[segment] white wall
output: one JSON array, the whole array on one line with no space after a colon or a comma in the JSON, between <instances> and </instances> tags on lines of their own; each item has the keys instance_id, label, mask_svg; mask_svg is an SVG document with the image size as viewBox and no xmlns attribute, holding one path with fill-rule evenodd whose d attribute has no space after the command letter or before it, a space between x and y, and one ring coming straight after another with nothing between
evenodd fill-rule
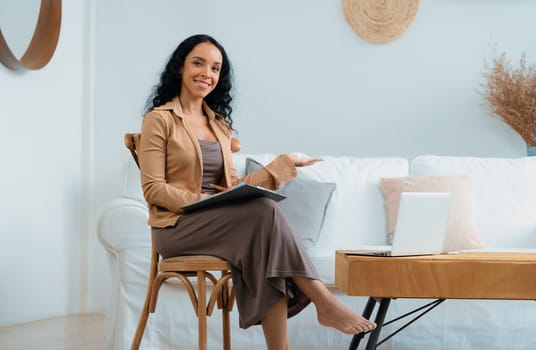
<instances>
[{"instance_id":1,"label":"white wall","mask_svg":"<svg viewBox=\"0 0 536 350\"><path fill-rule=\"evenodd\" d=\"M83 127L87 115L84 110L86 85L84 58L84 7L82 2L64 1L61 33L57 50L50 63L40 71L14 72L0 65L0 181L2 185L0 219L0 326L79 312L81 304L80 294L87 292L87 250L87 217L84 211L88 194L86 185L87 173L83 172L87 159L84 142L87 132ZM86 256L85 262L80 258Z\"/></svg>"}]
</instances>

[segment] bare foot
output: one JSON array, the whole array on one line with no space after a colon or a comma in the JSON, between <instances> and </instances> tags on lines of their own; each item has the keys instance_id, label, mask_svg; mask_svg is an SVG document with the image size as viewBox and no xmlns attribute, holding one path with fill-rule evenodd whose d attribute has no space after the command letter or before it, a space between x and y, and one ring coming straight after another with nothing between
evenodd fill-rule
<instances>
[{"instance_id":1,"label":"bare foot","mask_svg":"<svg viewBox=\"0 0 536 350\"><path fill-rule=\"evenodd\" d=\"M317 306L317 317L320 324L327 327L332 327L344 333L351 335L372 330L376 328L376 324L355 313L340 302L334 298L328 303L330 304L322 307Z\"/></svg>"}]
</instances>

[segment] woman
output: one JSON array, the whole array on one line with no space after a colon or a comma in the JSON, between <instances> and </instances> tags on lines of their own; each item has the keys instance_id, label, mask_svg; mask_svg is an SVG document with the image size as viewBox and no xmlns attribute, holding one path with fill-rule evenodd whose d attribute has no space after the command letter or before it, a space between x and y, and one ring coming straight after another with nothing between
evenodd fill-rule
<instances>
[{"instance_id":1,"label":"woman","mask_svg":"<svg viewBox=\"0 0 536 350\"><path fill-rule=\"evenodd\" d=\"M222 188L228 188L243 182L274 189L296 176L296 168L316 163L320 158L300 159L291 155L280 155L261 170L238 179L232 163L231 149L232 131L231 106L231 66L225 50L217 41L207 35L194 35L181 43L173 53L166 66L148 106L143 122L139 152L142 186L149 209L149 219L156 249L164 258L180 255L197 254L218 256L230 262L241 328L246 328L261 323L269 350L288 349L287 318L296 314L312 301L316 307L318 320L323 325L333 327L347 334L354 334L374 329L375 324L354 313L337 300L318 278L315 270L300 241L294 235L278 205L268 199L256 199L236 202L223 206L182 214L180 207L212 195Z\"/></svg>"}]
</instances>

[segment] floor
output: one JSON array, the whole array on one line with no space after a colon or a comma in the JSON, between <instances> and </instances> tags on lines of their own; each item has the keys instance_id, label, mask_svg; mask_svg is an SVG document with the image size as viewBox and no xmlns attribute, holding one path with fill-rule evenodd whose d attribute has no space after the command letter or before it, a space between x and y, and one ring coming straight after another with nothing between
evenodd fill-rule
<instances>
[{"instance_id":1,"label":"floor","mask_svg":"<svg viewBox=\"0 0 536 350\"><path fill-rule=\"evenodd\" d=\"M99 350L104 348L105 322L105 316L100 314L59 317L12 326L6 327L0 327L0 349L4 350L28 350L32 349L47 350Z\"/></svg>"}]
</instances>

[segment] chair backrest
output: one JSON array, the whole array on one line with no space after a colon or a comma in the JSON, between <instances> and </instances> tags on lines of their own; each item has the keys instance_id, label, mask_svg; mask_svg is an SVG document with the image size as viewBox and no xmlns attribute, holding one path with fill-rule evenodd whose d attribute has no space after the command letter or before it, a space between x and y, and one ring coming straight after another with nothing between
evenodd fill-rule
<instances>
[{"instance_id":1,"label":"chair backrest","mask_svg":"<svg viewBox=\"0 0 536 350\"><path fill-rule=\"evenodd\" d=\"M124 141L125 145L129 150L130 151L132 156L138 167L139 169L139 162L137 153L137 149L140 141L141 134L139 133L126 133L124 137Z\"/></svg>"}]
</instances>

